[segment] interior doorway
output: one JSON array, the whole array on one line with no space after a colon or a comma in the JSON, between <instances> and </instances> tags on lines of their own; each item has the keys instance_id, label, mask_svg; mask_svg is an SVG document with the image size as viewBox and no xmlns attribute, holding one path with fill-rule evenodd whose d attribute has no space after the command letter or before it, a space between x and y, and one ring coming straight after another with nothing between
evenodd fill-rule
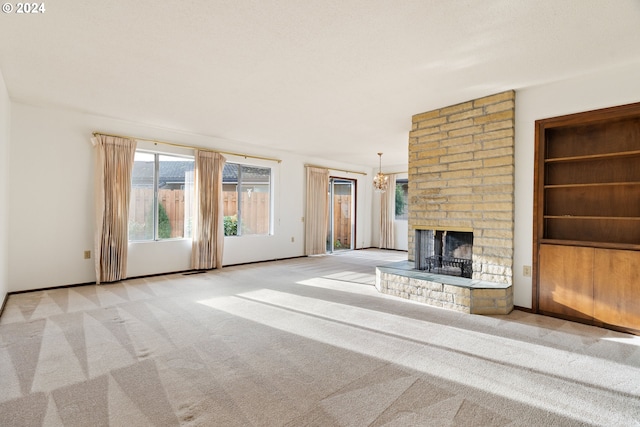
<instances>
[{"instance_id":1,"label":"interior doorway","mask_svg":"<svg viewBox=\"0 0 640 427\"><path fill-rule=\"evenodd\" d=\"M328 202L329 210L327 240L327 252L330 253L336 251L354 249L355 235L355 214L356 184L355 180L346 179L342 178L330 177L329 181Z\"/></svg>"}]
</instances>

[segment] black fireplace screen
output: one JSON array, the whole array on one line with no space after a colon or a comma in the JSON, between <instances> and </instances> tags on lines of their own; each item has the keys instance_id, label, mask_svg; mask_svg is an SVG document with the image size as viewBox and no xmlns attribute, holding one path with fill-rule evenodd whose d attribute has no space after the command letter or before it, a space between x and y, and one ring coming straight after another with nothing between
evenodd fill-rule
<instances>
[{"instance_id":1,"label":"black fireplace screen","mask_svg":"<svg viewBox=\"0 0 640 427\"><path fill-rule=\"evenodd\" d=\"M423 270L433 273L472 278L472 258L473 236L472 232L449 231L433 230L416 230L416 252L415 257L416 269Z\"/></svg>"}]
</instances>

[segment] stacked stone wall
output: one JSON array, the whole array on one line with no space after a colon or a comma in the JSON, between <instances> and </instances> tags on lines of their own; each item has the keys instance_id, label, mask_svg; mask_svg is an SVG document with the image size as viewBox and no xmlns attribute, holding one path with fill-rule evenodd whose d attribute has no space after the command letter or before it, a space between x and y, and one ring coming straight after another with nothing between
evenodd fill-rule
<instances>
[{"instance_id":1,"label":"stacked stone wall","mask_svg":"<svg viewBox=\"0 0 640 427\"><path fill-rule=\"evenodd\" d=\"M508 91L413 116L409 142L409 259L414 260L415 229L473 231L473 278L498 283L512 284L514 204L514 165L515 91Z\"/></svg>"}]
</instances>

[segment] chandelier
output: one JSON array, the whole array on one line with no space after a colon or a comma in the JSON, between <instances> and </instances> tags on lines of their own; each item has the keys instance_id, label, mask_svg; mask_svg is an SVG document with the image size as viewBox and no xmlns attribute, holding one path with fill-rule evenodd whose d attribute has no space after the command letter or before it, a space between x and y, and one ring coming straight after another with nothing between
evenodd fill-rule
<instances>
[{"instance_id":1,"label":"chandelier","mask_svg":"<svg viewBox=\"0 0 640 427\"><path fill-rule=\"evenodd\" d=\"M373 181L374 191L378 193L382 193L386 191L388 186L388 176L385 176L381 171L381 157L383 153L377 153L379 157L379 171L376 175Z\"/></svg>"}]
</instances>

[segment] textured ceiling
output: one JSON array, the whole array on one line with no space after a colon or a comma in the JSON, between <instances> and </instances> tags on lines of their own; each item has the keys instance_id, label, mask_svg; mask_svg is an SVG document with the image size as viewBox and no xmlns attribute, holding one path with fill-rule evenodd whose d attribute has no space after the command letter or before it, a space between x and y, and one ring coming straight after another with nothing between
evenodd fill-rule
<instances>
[{"instance_id":1,"label":"textured ceiling","mask_svg":"<svg viewBox=\"0 0 640 427\"><path fill-rule=\"evenodd\" d=\"M383 164L406 165L411 115L509 89L517 89L640 61L640 0L547 0L525 1L503 0L424 0L416 1L326 0L314 2L276 0L102 1L55 0L45 2L46 13L38 15L1 14L0 19L0 67L12 100L40 105L57 106L152 125L374 167L378 164L377 151L384 151Z\"/></svg>"}]
</instances>

